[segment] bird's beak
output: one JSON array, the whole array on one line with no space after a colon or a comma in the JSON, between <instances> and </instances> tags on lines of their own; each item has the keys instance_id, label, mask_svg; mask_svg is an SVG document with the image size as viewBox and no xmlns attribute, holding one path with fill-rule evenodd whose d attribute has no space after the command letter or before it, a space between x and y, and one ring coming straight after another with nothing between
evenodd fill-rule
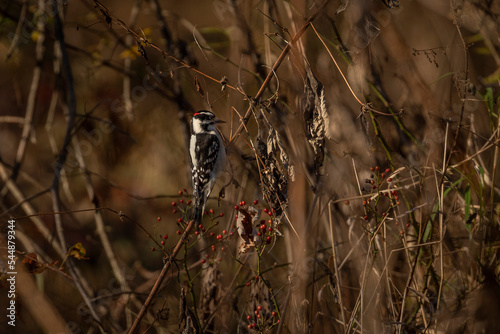
<instances>
[{"instance_id":1,"label":"bird's beak","mask_svg":"<svg viewBox=\"0 0 500 334\"><path fill-rule=\"evenodd\" d=\"M214 120L216 124L223 123L227 123L225 121L221 120L217 119L219 118L214 118L216 119Z\"/></svg>"}]
</instances>

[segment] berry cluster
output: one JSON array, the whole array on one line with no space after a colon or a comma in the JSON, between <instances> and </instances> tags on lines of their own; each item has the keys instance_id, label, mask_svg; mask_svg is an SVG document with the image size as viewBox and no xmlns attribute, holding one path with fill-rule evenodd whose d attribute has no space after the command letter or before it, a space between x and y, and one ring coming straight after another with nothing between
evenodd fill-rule
<instances>
[{"instance_id":1,"label":"berry cluster","mask_svg":"<svg viewBox=\"0 0 500 334\"><path fill-rule=\"evenodd\" d=\"M379 166L369 168L371 172L370 177L365 180L365 183L370 185L371 188L368 193L371 196L363 200L363 204L365 211L363 218L366 222L372 218L378 223L388 220L394 220L394 225L399 228L400 224L396 219L390 217L391 212L395 218L397 207L401 204L399 194L396 187L394 176L391 176L391 169L387 168L383 171ZM404 231L400 229L398 233L402 236L404 235ZM408 228L411 224L407 223L404 228ZM367 191L364 187L362 190Z\"/></svg>"},{"instance_id":2,"label":"berry cluster","mask_svg":"<svg viewBox=\"0 0 500 334\"><path fill-rule=\"evenodd\" d=\"M256 330L260 332L264 332L270 329L274 326L280 323L279 315L276 311L272 311L270 314L264 310L262 306L258 305L252 314L247 315L246 319L249 322L248 327L250 329Z\"/></svg>"},{"instance_id":3,"label":"berry cluster","mask_svg":"<svg viewBox=\"0 0 500 334\"><path fill-rule=\"evenodd\" d=\"M239 213L234 216L237 222L239 215L243 215L241 222L243 225L252 224L256 224L251 228L256 231L256 235L264 242L267 244L271 244L274 236L275 236L275 229L279 231L279 225L277 221L276 216L274 209L270 209L266 208L263 209L264 216L269 217L265 219L259 219L261 215L261 210L255 207L259 204L259 200L253 200L253 207L245 202L247 201L240 201L239 204L234 206L234 209ZM250 235L249 231L246 232Z\"/></svg>"},{"instance_id":4,"label":"berry cluster","mask_svg":"<svg viewBox=\"0 0 500 334\"><path fill-rule=\"evenodd\" d=\"M179 200L171 202L172 212L176 218L175 221L178 227L176 234L180 236L185 229L190 218L193 204L191 196L186 189L178 190ZM208 217L208 224L205 228L204 224L199 224L195 229L194 234L197 238L212 237L216 236L215 227L219 225L219 218L225 217L223 212L216 213L214 209L210 208L203 213ZM160 245L160 249L165 249L164 247L168 238L168 234L160 234L157 244ZM223 241L223 236L230 236L234 233L227 234L229 233L225 230L221 234L217 234L215 243ZM212 245L212 252L216 251L215 245ZM161 216L156 219L159 223L161 220ZM151 247L151 251L156 251L155 247ZM202 260L203 264L206 260Z\"/></svg>"}]
</instances>

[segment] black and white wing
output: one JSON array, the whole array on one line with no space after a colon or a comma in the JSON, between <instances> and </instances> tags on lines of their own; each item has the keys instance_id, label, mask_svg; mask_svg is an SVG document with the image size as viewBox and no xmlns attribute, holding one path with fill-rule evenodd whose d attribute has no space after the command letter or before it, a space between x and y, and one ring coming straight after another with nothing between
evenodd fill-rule
<instances>
[{"instance_id":1,"label":"black and white wing","mask_svg":"<svg viewBox=\"0 0 500 334\"><path fill-rule=\"evenodd\" d=\"M215 183L214 169L217 161L220 145L218 138L214 133L200 133L192 136L190 144L190 153L193 191L195 199L194 208L195 206L194 218L201 218L204 208L206 199L209 195Z\"/></svg>"}]
</instances>

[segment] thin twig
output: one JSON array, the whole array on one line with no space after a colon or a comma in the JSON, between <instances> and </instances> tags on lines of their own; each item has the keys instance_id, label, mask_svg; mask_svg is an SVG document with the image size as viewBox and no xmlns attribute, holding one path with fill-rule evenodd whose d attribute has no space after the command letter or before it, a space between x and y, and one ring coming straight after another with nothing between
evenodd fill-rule
<instances>
[{"instance_id":1,"label":"thin twig","mask_svg":"<svg viewBox=\"0 0 500 334\"><path fill-rule=\"evenodd\" d=\"M253 109L258 103L258 102L263 95L267 88L272 78L283 61L291 49L292 45L296 43L307 29L312 22L322 11L326 6L330 0L325 0L307 20L304 24L291 40L286 46L283 50L265 79L260 88L252 100L246 112L242 122L237 129L230 140L228 147L231 147L235 142L237 138L243 130L244 126L248 121Z\"/></svg>"},{"instance_id":2,"label":"thin twig","mask_svg":"<svg viewBox=\"0 0 500 334\"><path fill-rule=\"evenodd\" d=\"M171 254L168 258L163 267L149 295L128 332L130 334L136 333L139 329L142 318L144 317L146 313L148 308L152 302L166 275L172 263L175 259L186 241L189 235L195 224L195 220L191 220L186 227L181 237L177 243Z\"/></svg>"}]
</instances>

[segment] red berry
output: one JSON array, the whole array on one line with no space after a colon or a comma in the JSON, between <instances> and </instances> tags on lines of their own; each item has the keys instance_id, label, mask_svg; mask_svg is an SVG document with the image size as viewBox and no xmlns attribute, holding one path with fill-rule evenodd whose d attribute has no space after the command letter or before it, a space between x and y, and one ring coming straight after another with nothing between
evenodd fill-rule
<instances>
[{"instance_id":1,"label":"red berry","mask_svg":"<svg viewBox=\"0 0 500 334\"><path fill-rule=\"evenodd\" d=\"M268 213L269 216L272 216L273 213L270 211Z\"/></svg>"},{"instance_id":2,"label":"red berry","mask_svg":"<svg viewBox=\"0 0 500 334\"><path fill-rule=\"evenodd\" d=\"M256 314L254 315L256 315L260 314L259 313L258 309L257 311L256 309L254 313Z\"/></svg>"},{"instance_id":3,"label":"red berry","mask_svg":"<svg viewBox=\"0 0 500 334\"><path fill-rule=\"evenodd\" d=\"M183 191L186 193L187 193L187 191L184 187Z\"/></svg>"},{"instance_id":4,"label":"red berry","mask_svg":"<svg viewBox=\"0 0 500 334\"><path fill-rule=\"evenodd\" d=\"M257 310L261 311L262 310L262 306L259 305L257 308Z\"/></svg>"},{"instance_id":5,"label":"red berry","mask_svg":"<svg viewBox=\"0 0 500 334\"><path fill-rule=\"evenodd\" d=\"M258 200L254 200L253 203L255 205L259 204L258 203Z\"/></svg>"},{"instance_id":6,"label":"red berry","mask_svg":"<svg viewBox=\"0 0 500 334\"><path fill-rule=\"evenodd\" d=\"M217 239L219 240L223 238L222 237L221 235L217 235Z\"/></svg>"},{"instance_id":7,"label":"red berry","mask_svg":"<svg viewBox=\"0 0 500 334\"><path fill-rule=\"evenodd\" d=\"M377 166L376 165L375 170L379 170L379 166Z\"/></svg>"},{"instance_id":8,"label":"red berry","mask_svg":"<svg viewBox=\"0 0 500 334\"><path fill-rule=\"evenodd\" d=\"M172 202L172 206L176 207L175 206L178 204L176 202Z\"/></svg>"},{"instance_id":9,"label":"red berry","mask_svg":"<svg viewBox=\"0 0 500 334\"><path fill-rule=\"evenodd\" d=\"M179 230L176 231L177 235L181 235L183 233Z\"/></svg>"},{"instance_id":10,"label":"red berry","mask_svg":"<svg viewBox=\"0 0 500 334\"><path fill-rule=\"evenodd\" d=\"M181 219L180 217L178 220L179 223L182 223L183 221L182 217Z\"/></svg>"},{"instance_id":11,"label":"red berry","mask_svg":"<svg viewBox=\"0 0 500 334\"><path fill-rule=\"evenodd\" d=\"M235 210L238 210L239 208L238 204L237 206L236 204L234 207Z\"/></svg>"},{"instance_id":12,"label":"red berry","mask_svg":"<svg viewBox=\"0 0 500 334\"><path fill-rule=\"evenodd\" d=\"M212 232L211 231L210 236L214 236L214 233Z\"/></svg>"},{"instance_id":13,"label":"red berry","mask_svg":"<svg viewBox=\"0 0 500 334\"><path fill-rule=\"evenodd\" d=\"M178 212L177 209L174 208L172 211L173 215L174 214Z\"/></svg>"},{"instance_id":14,"label":"red berry","mask_svg":"<svg viewBox=\"0 0 500 334\"><path fill-rule=\"evenodd\" d=\"M368 220L368 216L364 216L364 218L363 218L365 221Z\"/></svg>"},{"instance_id":15,"label":"red berry","mask_svg":"<svg viewBox=\"0 0 500 334\"><path fill-rule=\"evenodd\" d=\"M221 213L220 212L219 217L223 217L224 215L225 214Z\"/></svg>"},{"instance_id":16,"label":"red berry","mask_svg":"<svg viewBox=\"0 0 500 334\"><path fill-rule=\"evenodd\" d=\"M199 235L199 231L195 231L194 233L197 237Z\"/></svg>"},{"instance_id":17,"label":"red berry","mask_svg":"<svg viewBox=\"0 0 500 334\"><path fill-rule=\"evenodd\" d=\"M201 261L202 264L206 263L206 261L207 260L203 259Z\"/></svg>"},{"instance_id":18,"label":"red berry","mask_svg":"<svg viewBox=\"0 0 500 334\"><path fill-rule=\"evenodd\" d=\"M249 315L247 316L247 320L249 320L253 317L250 315ZM249 325L250 327L252 326L250 325Z\"/></svg>"},{"instance_id":19,"label":"red berry","mask_svg":"<svg viewBox=\"0 0 500 334\"><path fill-rule=\"evenodd\" d=\"M268 213L269 210L266 208L264 210L265 213Z\"/></svg>"},{"instance_id":20,"label":"red berry","mask_svg":"<svg viewBox=\"0 0 500 334\"><path fill-rule=\"evenodd\" d=\"M189 199L186 204L189 205L192 203L191 199L190 201Z\"/></svg>"},{"instance_id":21,"label":"red berry","mask_svg":"<svg viewBox=\"0 0 500 334\"><path fill-rule=\"evenodd\" d=\"M363 205L367 205L367 201L365 199L363 202Z\"/></svg>"},{"instance_id":22,"label":"red berry","mask_svg":"<svg viewBox=\"0 0 500 334\"><path fill-rule=\"evenodd\" d=\"M269 227L268 230L270 232L273 230L272 227Z\"/></svg>"},{"instance_id":23,"label":"red berry","mask_svg":"<svg viewBox=\"0 0 500 334\"><path fill-rule=\"evenodd\" d=\"M180 203L183 204L184 202L184 200L182 199L180 199Z\"/></svg>"},{"instance_id":24,"label":"red berry","mask_svg":"<svg viewBox=\"0 0 500 334\"><path fill-rule=\"evenodd\" d=\"M385 170L385 173L389 173L391 170L392 169L388 168Z\"/></svg>"},{"instance_id":25,"label":"red berry","mask_svg":"<svg viewBox=\"0 0 500 334\"><path fill-rule=\"evenodd\" d=\"M165 241L163 239L160 243L163 245L165 245Z\"/></svg>"},{"instance_id":26,"label":"red berry","mask_svg":"<svg viewBox=\"0 0 500 334\"><path fill-rule=\"evenodd\" d=\"M198 229L203 229L203 225L201 224L199 224Z\"/></svg>"},{"instance_id":27,"label":"red berry","mask_svg":"<svg viewBox=\"0 0 500 334\"><path fill-rule=\"evenodd\" d=\"M262 224L260 227L261 230L265 230L266 229L266 225Z\"/></svg>"},{"instance_id":28,"label":"red berry","mask_svg":"<svg viewBox=\"0 0 500 334\"><path fill-rule=\"evenodd\" d=\"M159 217L158 216L157 221L161 221L161 217Z\"/></svg>"},{"instance_id":29,"label":"red berry","mask_svg":"<svg viewBox=\"0 0 500 334\"><path fill-rule=\"evenodd\" d=\"M272 224L272 220L270 218L268 221L268 224Z\"/></svg>"},{"instance_id":30,"label":"red berry","mask_svg":"<svg viewBox=\"0 0 500 334\"><path fill-rule=\"evenodd\" d=\"M165 240L168 239L168 235L166 233L163 237Z\"/></svg>"},{"instance_id":31,"label":"red berry","mask_svg":"<svg viewBox=\"0 0 500 334\"><path fill-rule=\"evenodd\" d=\"M345 200L344 204L347 205L349 205L349 200Z\"/></svg>"},{"instance_id":32,"label":"red berry","mask_svg":"<svg viewBox=\"0 0 500 334\"><path fill-rule=\"evenodd\" d=\"M263 235L261 234L263 233L259 232L257 234L259 237Z\"/></svg>"},{"instance_id":33,"label":"red berry","mask_svg":"<svg viewBox=\"0 0 500 334\"><path fill-rule=\"evenodd\" d=\"M246 285L248 288L251 284L251 282L247 282Z\"/></svg>"},{"instance_id":34,"label":"red berry","mask_svg":"<svg viewBox=\"0 0 500 334\"><path fill-rule=\"evenodd\" d=\"M227 234L227 231L225 230L224 229L222 233L224 234Z\"/></svg>"},{"instance_id":35,"label":"red berry","mask_svg":"<svg viewBox=\"0 0 500 334\"><path fill-rule=\"evenodd\" d=\"M272 313L273 318L274 317L278 314L274 311Z\"/></svg>"},{"instance_id":36,"label":"red berry","mask_svg":"<svg viewBox=\"0 0 500 334\"><path fill-rule=\"evenodd\" d=\"M181 197L182 194L182 191L180 190L179 189L178 193Z\"/></svg>"},{"instance_id":37,"label":"red berry","mask_svg":"<svg viewBox=\"0 0 500 334\"><path fill-rule=\"evenodd\" d=\"M245 201L241 201L240 204L240 206L243 206L247 203Z\"/></svg>"},{"instance_id":38,"label":"red berry","mask_svg":"<svg viewBox=\"0 0 500 334\"><path fill-rule=\"evenodd\" d=\"M213 207L212 209L211 207L209 211L212 215L214 212Z\"/></svg>"},{"instance_id":39,"label":"red berry","mask_svg":"<svg viewBox=\"0 0 500 334\"><path fill-rule=\"evenodd\" d=\"M388 182L392 182L392 178L388 178L387 180Z\"/></svg>"}]
</instances>

